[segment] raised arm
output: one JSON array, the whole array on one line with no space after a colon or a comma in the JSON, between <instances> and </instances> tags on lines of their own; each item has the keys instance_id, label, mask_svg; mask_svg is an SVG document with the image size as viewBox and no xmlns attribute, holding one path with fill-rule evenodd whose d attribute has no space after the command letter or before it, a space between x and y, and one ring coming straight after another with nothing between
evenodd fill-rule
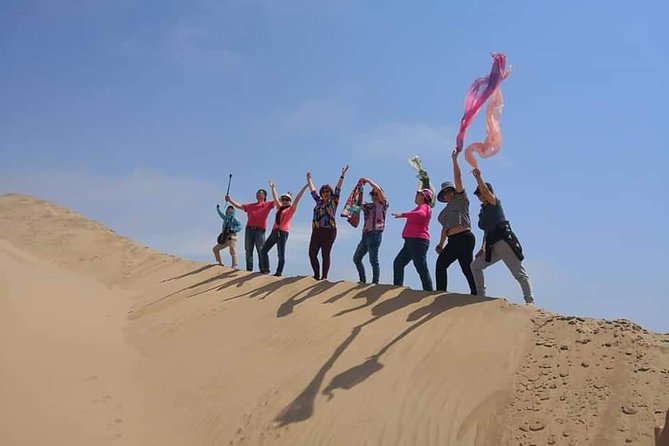
<instances>
[{"instance_id":1,"label":"raised arm","mask_svg":"<svg viewBox=\"0 0 669 446\"><path fill-rule=\"evenodd\" d=\"M221 219L224 219L225 217L225 213L221 211L219 203L218 205L217 203L216 208L217 212Z\"/></svg>"},{"instance_id":2,"label":"raised arm","mask_svg":"<svg viewBox=\"0 0 669 446\"><path fill-rule=\"evenodd\" d=\"M269 182L270 189L273 197L274 202L274 206L277 208L281 206L281 205L278 194L276 190L276 186L272 179Z\"/></svg>"},{"instance_id":3,"label":"raised arm","mask_svg":"<svg viewBox=\"0 0 669 446\"><path fill-rule=\"evenodd\" d=\"M369 184L378 195L380 201L385 203L386 199L385 193L381 187L376 183L372 180L367 178L362 178L363 182Z\"/></svg>"},{"instance_id":4,"label":"raised arm","mask_svg":"<svg viewBox=\"0 0 669 446\"><path fill-rule=\"evenodd\" d=\"M395 218L409 218L413 216L427 216L428 214L429 205L426 206L420 206L413 210L408 212L400 213L396 213L390 214Z\"/></svg>"},{"instance_id":5,"label":"raised arm","mask_svg":"<svg viewBox=\"0 0 669 446\"><path fill-rule=\"evenodd\" d=\"M307 181L307 185L312 193L316 191L316 189L312 181L312 177L311 172L307 172L306 177Z\"/></svg>"},{"instance_id":6,"label":"raised arm","mask_svg":"<svg viewBox=\"0 0 669 446\"><path fill-rule=\"evenodd\" d=\"M451 156L452 158L454 178L455 188L457 193L461 193L464 189L462 182L461 170L458 161L458 156L460 152L457 151L457 149L454 149Z\"/></svg>"},{"instance_id":7,"label":"raised arm","mask_svg":"<svg viewBox=\"0 0 669 446\"><path fill-rule=\"evenodd\" d=\"M241 210L245 210L243 209L243 205L228 195L225 196L225 201L229 203L234 207L237 209Z\"/></svg>"},{"instance_id":8,"label":"raised arm","mask_svg":"<svg viewBox=\"0 0 669 446\"><path fill-rule=\"evenodd\" d=\"M480 193L482 199L489 204L494 205L496 204L496 198L490 190L489 190L482 177L481 171L478 169L474 169L472 172L477 182Z\"/></svg>"},{"instance_id":9,"label":"raised arm","mask_svg":"<svg viewBox=\"0 0 669 446\"><path fill-rule=\"evenodd\" d=\"M347 164L346 166L342 168L340 177L338 183L336 184L336 188L339 189L342 187L345 176L346 173L349 168L349 167Z\"/></svg>"},{"instance_id":10,"label":"raised arm","mask_svg":"<svg viewBox=\"0 0 669 446\"><path fill-rule=\"evenodd\" d=\"M295 198L293 203L292 206L293 209L296 210L298 205L306 190L308 186L306 183L300 190Z\"/></svg>"}]
</instances>

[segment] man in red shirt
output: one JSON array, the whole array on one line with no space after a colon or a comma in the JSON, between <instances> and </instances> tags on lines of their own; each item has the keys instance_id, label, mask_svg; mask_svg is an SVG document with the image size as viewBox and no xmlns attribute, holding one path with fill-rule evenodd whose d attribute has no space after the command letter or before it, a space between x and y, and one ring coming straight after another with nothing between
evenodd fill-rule
<instances>
[{"instance_id":1,"label":"man in red shirt","mask_svg":"<svg viewBox=\"0 0 669 446\"><path fill-rule=\"evenodd\" d=\"M256 194L256 203L242 204L228 195L224 199L236 208L247 213L247 224L245 230L245 247L246 267L247 271L253 271L253 249L257 251L260 262L260 253L265 240L265 234L268 215L274 207L274 202L267 202L267 191L263 189L259 189Z\"/></svg>"}]
</instances>

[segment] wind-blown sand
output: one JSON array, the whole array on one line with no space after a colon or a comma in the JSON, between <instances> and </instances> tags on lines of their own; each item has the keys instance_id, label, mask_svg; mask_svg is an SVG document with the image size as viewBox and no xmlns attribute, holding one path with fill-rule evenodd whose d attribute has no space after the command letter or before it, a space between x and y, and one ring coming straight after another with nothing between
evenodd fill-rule
<instances>
[{"instance_id":1,"label":"wind-blown sand","mask_svg":"<svg viewBox=\"0 0 669 446\"><path fill-rule=\"evenodd\" d=\"M192 262L152 251L70 211L31 197L12 194L0 197L0 390L0 444L7 445L158 445L508 445L653 445L653 425L663 420L662 410L669 406L669 336L648 332L628 321L606 321L561 316L497 299L480 299L465 295L429 293L385 285L377 286L323 282L304 277L275 278Z\"/></svg>"}]
</instances>

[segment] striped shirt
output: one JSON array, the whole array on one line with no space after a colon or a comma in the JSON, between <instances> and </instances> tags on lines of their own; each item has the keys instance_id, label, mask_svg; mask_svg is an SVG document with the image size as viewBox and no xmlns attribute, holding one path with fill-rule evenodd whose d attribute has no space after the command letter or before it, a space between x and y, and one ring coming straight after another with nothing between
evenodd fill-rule
<instances>
[{"instance_id":1,"label":"striped shirt","mask_svg":"<svg viewBox=\"0 0 669 446\"><path fill-rule=\"evenodd\" d=\"M457 226L462 226L471 227L471 222L469 212L469 207L470 203L465 190L454 194L454 197L440 213L437 219L446 231Z\"/></svg>"}]
</instances>

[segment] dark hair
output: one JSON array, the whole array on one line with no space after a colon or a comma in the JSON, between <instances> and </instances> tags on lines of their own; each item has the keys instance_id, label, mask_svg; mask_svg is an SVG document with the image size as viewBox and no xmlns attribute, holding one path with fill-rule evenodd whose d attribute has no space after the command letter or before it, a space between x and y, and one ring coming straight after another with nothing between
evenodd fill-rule
<instances>
[{"instance_id":1,"label":"dark hair","mask_svg":"<svg viewBox=\"0 0 669 446\"><path fill-rule=\"evenodd\" d=\"M232 209L234 210L234 207L232 205L228 205L226 208L226 213L227 211L227 210Z\"/></svg>"},{"instance_id":2,"label":"dark hair","mask_svg":"<svg viewBox=\"0 0 669 446\"><path fill-rule=\"evenodd\" d=\"M257 192L261 192L263 193L265 198L267 198L268 194L266 190L264 189L260 189L256 192L259 193Z\"/></svg>"},{"instance_id":3,"label":"dark hair","mask_svg":"<svg viewBox=\"0 0 669 446\"><path fill-rule=\"evenodd\" d=\"M490 193L494 194L493 186L488 182L485 183L485 184L488 189L490 192ZM478 186L474 192L475 195L479 195L480 193L480 189Z\"/></svg>"},{"instance_id":4,"label":"dark hair","mask_svg":"<svg viewBox=\"0 0 669 446\"><path fill-rule=\"evenodd\" d=\"M322 194L325 190L329 191L331 195L335 193L334 192L332 188L329 184L326 184L322 186L321 187L319 190L319 194Z\"/></svg>"}]
</instances>

